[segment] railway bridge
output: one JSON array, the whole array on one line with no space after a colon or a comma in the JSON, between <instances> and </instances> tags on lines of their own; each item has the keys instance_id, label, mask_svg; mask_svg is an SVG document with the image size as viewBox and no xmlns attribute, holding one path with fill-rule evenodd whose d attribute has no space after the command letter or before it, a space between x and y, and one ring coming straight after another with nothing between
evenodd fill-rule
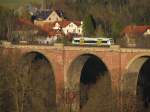
<instances>
[{"instance_id":1,"label":"railway bridge","mask_svg":"<svg viewBox=\"0 0 150 112\"><path fill-rule=\"evenodd\" d=\"M140 82L140 74L144 74L143 77L147 77L144 79L150 79L146 74L149 70L150 64L150 49L130 48L122 48L119 46L115 45L111 47L107 48L103 47L97 47L75 46L65 46L62 44L56 44L53 46L49 46L27 45L1 45L0 50L0 54L7 57L8 56L12 58L16 63L21 60L25 60L30 59L30 61L36 61L35 57L43 57L43 59L47 60L49 66L50 74L54 76L53 81L56 87L51 91L56 91L54 96L58 112L79 112L87 103L90 99L82 98L81 91L86 88L86 95L90 91L90 87L91 87L96 83L100 74L105 74L110 78L105 78L108 82L110 92L106 91L106 96L109 94L113 93L109 99L112 98L114 104L116 104L115 108L119 109L119 112L123 112L127 108L136 103L135 98L139 92L138 91L138 86ZM105 93L105 89L102 89L104 87L102 84L100 90ZM104 99L109 100L103 95ZM130 101L131 105L127 105ZM102 79L104 79L100 78L100 83ZM87 95L88 98L91 95ZM84 101L80 100L83 99Z\"/></svg>"}]
</instances>

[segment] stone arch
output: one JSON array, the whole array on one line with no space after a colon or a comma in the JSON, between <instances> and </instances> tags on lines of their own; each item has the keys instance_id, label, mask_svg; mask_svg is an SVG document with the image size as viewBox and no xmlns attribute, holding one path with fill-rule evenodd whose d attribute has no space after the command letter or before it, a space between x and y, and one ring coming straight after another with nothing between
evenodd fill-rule
<instances>
[{"instance_id":1,"label":"stone arch","mask_svg":"<svg viewBox=\"0 0 150 112\"><path fill-rule=\"evenodd\" d=\"M127 109L129 110L127 111L131 111L131 108L133 111L133 109L137 111L137 112L144 111L146 110L140 110L143 109L143 103L141 101L141 97L139 97L139 83L141 83L141 79L139 78L144 74L141 74L141 71L145 71L146 69L147 68L143 69L141 69L145 67L147 62L149 63L150 58L150 54L146 53L144 53L139 55L138 55L132 58L129 62L125 69L125 72L122 77L122 84L121 88L122 96L122 111L124 112L125 107ZM136 103L139 102L141 103Z\"/></svg>"},{"instance_id":2,"label":"stone arch","mask_svg":"<svg viewBox=\"0 0 150 112\"><path fill-rule=\"evenodd\" d=\"M28 102L26 98L25 101L28 103L25 108L29 109L30 106L34 108L30 108L30 111L42 111L49 112L49 110L56 111L56 83L55 76L54 67L51 61L47 56L40 52L36 51L30 51L32 52L28 52L24 53L20 59L20 61L19 66L23 68L23 72L27 74L21 75L26 78L26 80L25 85L27 81L27 83L30 83L26 85L30 87L27 87L27 93L28 99L33 99L29 101ZM33 91L28 91L31 89ZM28 77L25 76L27 75ZM27 111L29 110L24 110ZM31 95L32 94L34 95Z\"/></svg>"},{"instance_id":3,"label":"stone arch","mask_svg":"<svg viewBox=\"0 0 150 112\"><path fill-rule=\"evenodd\" d=\"M123 89L121 90L128 89L130 90L128 91L133 90L135 91L132 91L132 94L136 94L136 86L138 78L138 76L140 69L144 63L150 56L150 54L144 53L143 54L137 55L131 59L125 68L125 72L124 72L122 77L121 80L123 81L122 86L121 88ZM131 86L126 86L124 85L131 83L133 84L132 88L133 87L132 89ZM132 82L127 82L127 81L131 81ZM130 76L130 80L128 80L129 78Z\"/></svg>"},{"instance_id":4,"label":"stone arch","mask_svg":"<svg viewBox=\"0 0 150 112\"><path fill-rule=\"evenodd\" d=\"M126 74L127 70L129 70L130 66L133 65L133 62L136 62L134 61L142 57L149 57L150 55L149 53L141 53L143 54L139 54L135 56L130 60L129 61L126 67L125 68L126 71L125 72Z\"/></svg>"},{"instance_id":5,"label":"stone arch","mask_svg":"<svg viewBox=\"0 0 150 112\"><path fill-rule=\"evenodd\" d=\"M111 70L110 72L109 68L102 58L93 53L83 53L85 54L80 54L75 57L75 59L74 57L70 63L70 65L67 70L67 79L70 85L71 81L73 82L80 83L80 74L79 76L81 69L83 68L84 64L88 59L88 58L92 56L97 57L98 60L102 62L107 70L108 74L111 74ZM72 78L72 79L76 79L76 81L72 80L68 80L68 77L70 79L69 77L72 72L77 72L77 73L78 75L74 77L77 77L75 78L71 76ZM78 67L74 67L77 65L78 65ZM72 68L76 68L76 70L74 69ZM76 71L80 71L78 72Z\"/></svg>"},{"instance_id":6,"label":"stone arch","mask_svg":"<svg viewBox=\"0 0 150 112\"><path fill-rule=\"evenodd\" d=\"M38 51L34 50L33 51L25 52L21 55L19 61L21 61L22 60L30 54L34 54L33 53L37 54L41 54L48 62L52 68L55 75L55 65L52 59L50 59L48 55L44 52L44 53L41 51L40 51L36 50Z\"/></svg>"},{"instance_id":7,"label":"stone arch","mask_svg":"<svg viewBox=\"0 0 150 112\"><path fill-rule=\"evenodd\" d=\"M99 79L97 78L100 78L100 82L102 82L104 81L101 81L103 76L107 76L107 79L104 79L105 81L107 80L108 82L109 88L111 92L111 82L110 73L107 67L101 58L100 59L97 55L89 53L85 53L85 54L78 55L71 63L69 68L67 72L67 79L68 83L67 84L67 88L69 88L69 91L72 91L71 94L73 93L76 94L71 96L74 96L74 102L73 100L74 105L73 110L80 110L81 106L84 106L82 105L81 104L81 94L82 89L90 88L93 86L93 88L94 88L96 84ZM83 88L81 89L81 88L83 84ZM87 104L87 101L84 102ZM103 112L105 110L104 108ZM92 109L91 111L93 111ZM88 94L88 91L87 92Z\"/></svg>"}]
</instances>

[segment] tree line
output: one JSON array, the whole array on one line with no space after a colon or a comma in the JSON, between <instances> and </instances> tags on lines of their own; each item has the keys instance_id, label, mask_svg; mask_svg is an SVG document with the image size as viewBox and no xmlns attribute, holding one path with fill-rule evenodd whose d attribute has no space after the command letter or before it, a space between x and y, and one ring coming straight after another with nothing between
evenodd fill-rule
<instances>
[{"instance_id":1,"label":"tree line","mask_svg":"<svg viewBox=\"0 0 150 112\"><path fill-rule=\"evenodd\" d=\"M148 0L136 1L138 0L60 0L55 0L55 5L53 1L53 7L62 9L65 13L70 19L75 19L84 20L88 15L92 16L96 24L95 30L94 31L95 35L104 35L115 38L119 37L120 35L121 30L127 25L131 24L138 25L149 25L150 19L150 1Z\"/></svg>"},{"instance_id":2,"label":"tree line","mask_svg":"<svg viewBox=\"0 0 150 112\"><path fill-rule=\"evenodd\" d=\"M18 63L11 59L11 56L6 56L0 55L0 105L0 111L3 112L55 112L56 110L56 99L55 86L53 76L51 73L51 70L46 60L42 58L42 59L31 60L27 58L26 61L22 61Z\"/></svg>"},{"instance_id":3,"label":"tree line","mask_svg":"<svg viewBox=\"0 0 150 112\"><path fill-rule=\"evenodd\" d=\"M13 9L10 9L0 6L0 39L3 40L7 40L5 39L10 40L11 36L11 33L13 29L15 26L15 21L17 17L15 14Z\"/></svg>"},{"instance_id":4,"label":"tree line","mask_svg":"<svg viewBox=\"0 0 150 112\"><path fill-rule=\"evenodd\" d=\"M30 19L31 17L29 13L26 8L23 7L23 8L14 9L2 6L0 6L0 40L5 40L12 41L13 39L13 31L14 31L17 26L18 28L18 22L17 24L18 18L23 18Z\"/></svg>"}]
</instances>

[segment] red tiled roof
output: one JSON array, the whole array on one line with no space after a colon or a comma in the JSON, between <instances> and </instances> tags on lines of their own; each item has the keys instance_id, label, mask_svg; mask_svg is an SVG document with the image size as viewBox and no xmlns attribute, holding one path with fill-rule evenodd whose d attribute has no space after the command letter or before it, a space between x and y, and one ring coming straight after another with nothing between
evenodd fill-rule
<instances>
[{"instance_id":1,"label":"red tiled roof","mask_svg":"<svg viewBox=\"0 0 150 112\"><path fill-rule=\"evenodd\" d=\"M49 30L49 31L48 35L51 36L59 35L63 35L63 32L58 30Z\"/></svg>"},{"instance_id":2,"label":"red tiled roof","mask_svg":"<svg viewBox=\"0 0 150 112\"><path fill-rule=\"evenodd\" d=\"M50 23L48 22L44 24L42 28L50 30L51 28L52 30L55 25L54 23Z\"/></svg>"},{"instance_id":3,"label":"red tiled roof","mask_svg":"<svg viewBox=\"0 0 150 112\"><path fill-rule=\"evenodd\" d=\"M69 23L70 25L70 21L66 20L62 20L64 21L57 21L53 23L55 25L57 23L62 27L66 27Z\"/></svg>"},{"instance_id":4,"label":"red tiled roof","mask_svg":"<svg viewBox=\"0 0 150 112\"><path fill-rule=\"evenodd\" d=\"M62 28L65 27L71 23L71 22L77 25L78 26L82 25L81 24L81 21L74 21L66 20L64 19L63 21L59 21L52 23L55 25L57 22Z\"/></svg>"},{"instance_id":5,"label":"red tiled roof","mask_svg":"<svg viewBox=\"0 0 150 112\"><path fill-rule=\"evenodd\" d=\"M17 24L21 25L25 25L30 26L33 28L35 28L39 30L40 31L47 33L50 32L48 30L44 28L33 24L30 20L24 19L20 18L22 19L18 19L17 22ZM20 29L19 28L19 30L20 30Z\"/></svg>"},{"instance_id":6,"label":"red tiled roof","mask_svg":"<svg viewBox=\"0 0 150 112\"><path fill-rule=\"evenodd\" d=\"M34 24L30 21L26 19L20 18L16 21L18 25L25 25L32 26L33 28Z\"/></svg>"},{"instance_id":7,"label":"red tiled roof","mask_svg":"<svg viewBox=\"0 0 150 112\"><path fill-rule=\"evenodd\" d=\"M74 23L78 26L82 25L81 24L81 21L73 21L73 23Z\"/></svg>"},{"instance_id":8,"label":"red tiled roof","mask_svg":"<svg viewBox=\"0 0 150 112\"><path fill-rule=\"evenodd\" d=\"M148 29L150 29L150 26L147 25L143 26L129 25L125 27L121 33L121 35L128 34L142 34Z\"/></svg>"}]
</instances>

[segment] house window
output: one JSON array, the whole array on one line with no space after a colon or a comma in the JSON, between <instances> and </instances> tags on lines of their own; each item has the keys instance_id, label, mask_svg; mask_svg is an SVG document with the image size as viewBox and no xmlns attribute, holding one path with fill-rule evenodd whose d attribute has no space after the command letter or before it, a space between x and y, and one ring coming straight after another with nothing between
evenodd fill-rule
<instances>
[{"instance_id":1,"label":"house window","mask_svg":"<svg viewBox=\"0 0 150 112\"><path fill-rule=\"evenodd\" d=\"M76 29L73 29L74 34L76 31Z\"/></svg>"},{"instance_id":2,"label":"house window","mask_svg":"<svg viewBox=\"0 0 150 112\"><path fill-rule=\"evenodd\" d=\"M80 30L78 30L79 32L80 34Z\"/></svg>"},{"instance_id":3,"label":"house window","mask_svg":"<svg viewBox=\"0 0 150 112\"><path fill-rule=\"evenodd\" d=\"M73 27L72 23L71 25L70 23L69 27Z\"/></svg>"},{"instance_id":4,"label":"house window","mask_svg":"<svg viewBox=\"0 0 150 112\"><path fill-rule=\"evenodd\" d=\"M67 34L69 32L67 29Z\"/></svg>"},{"instance_id":5,"label":"house window","mask_svg":"<svg viewBox=\"0 0 150 112\"><path fill-rule=\"evenodd\" d=\"M51 18L48 19L51 20Z\"/></svg>"}]
</instances>

